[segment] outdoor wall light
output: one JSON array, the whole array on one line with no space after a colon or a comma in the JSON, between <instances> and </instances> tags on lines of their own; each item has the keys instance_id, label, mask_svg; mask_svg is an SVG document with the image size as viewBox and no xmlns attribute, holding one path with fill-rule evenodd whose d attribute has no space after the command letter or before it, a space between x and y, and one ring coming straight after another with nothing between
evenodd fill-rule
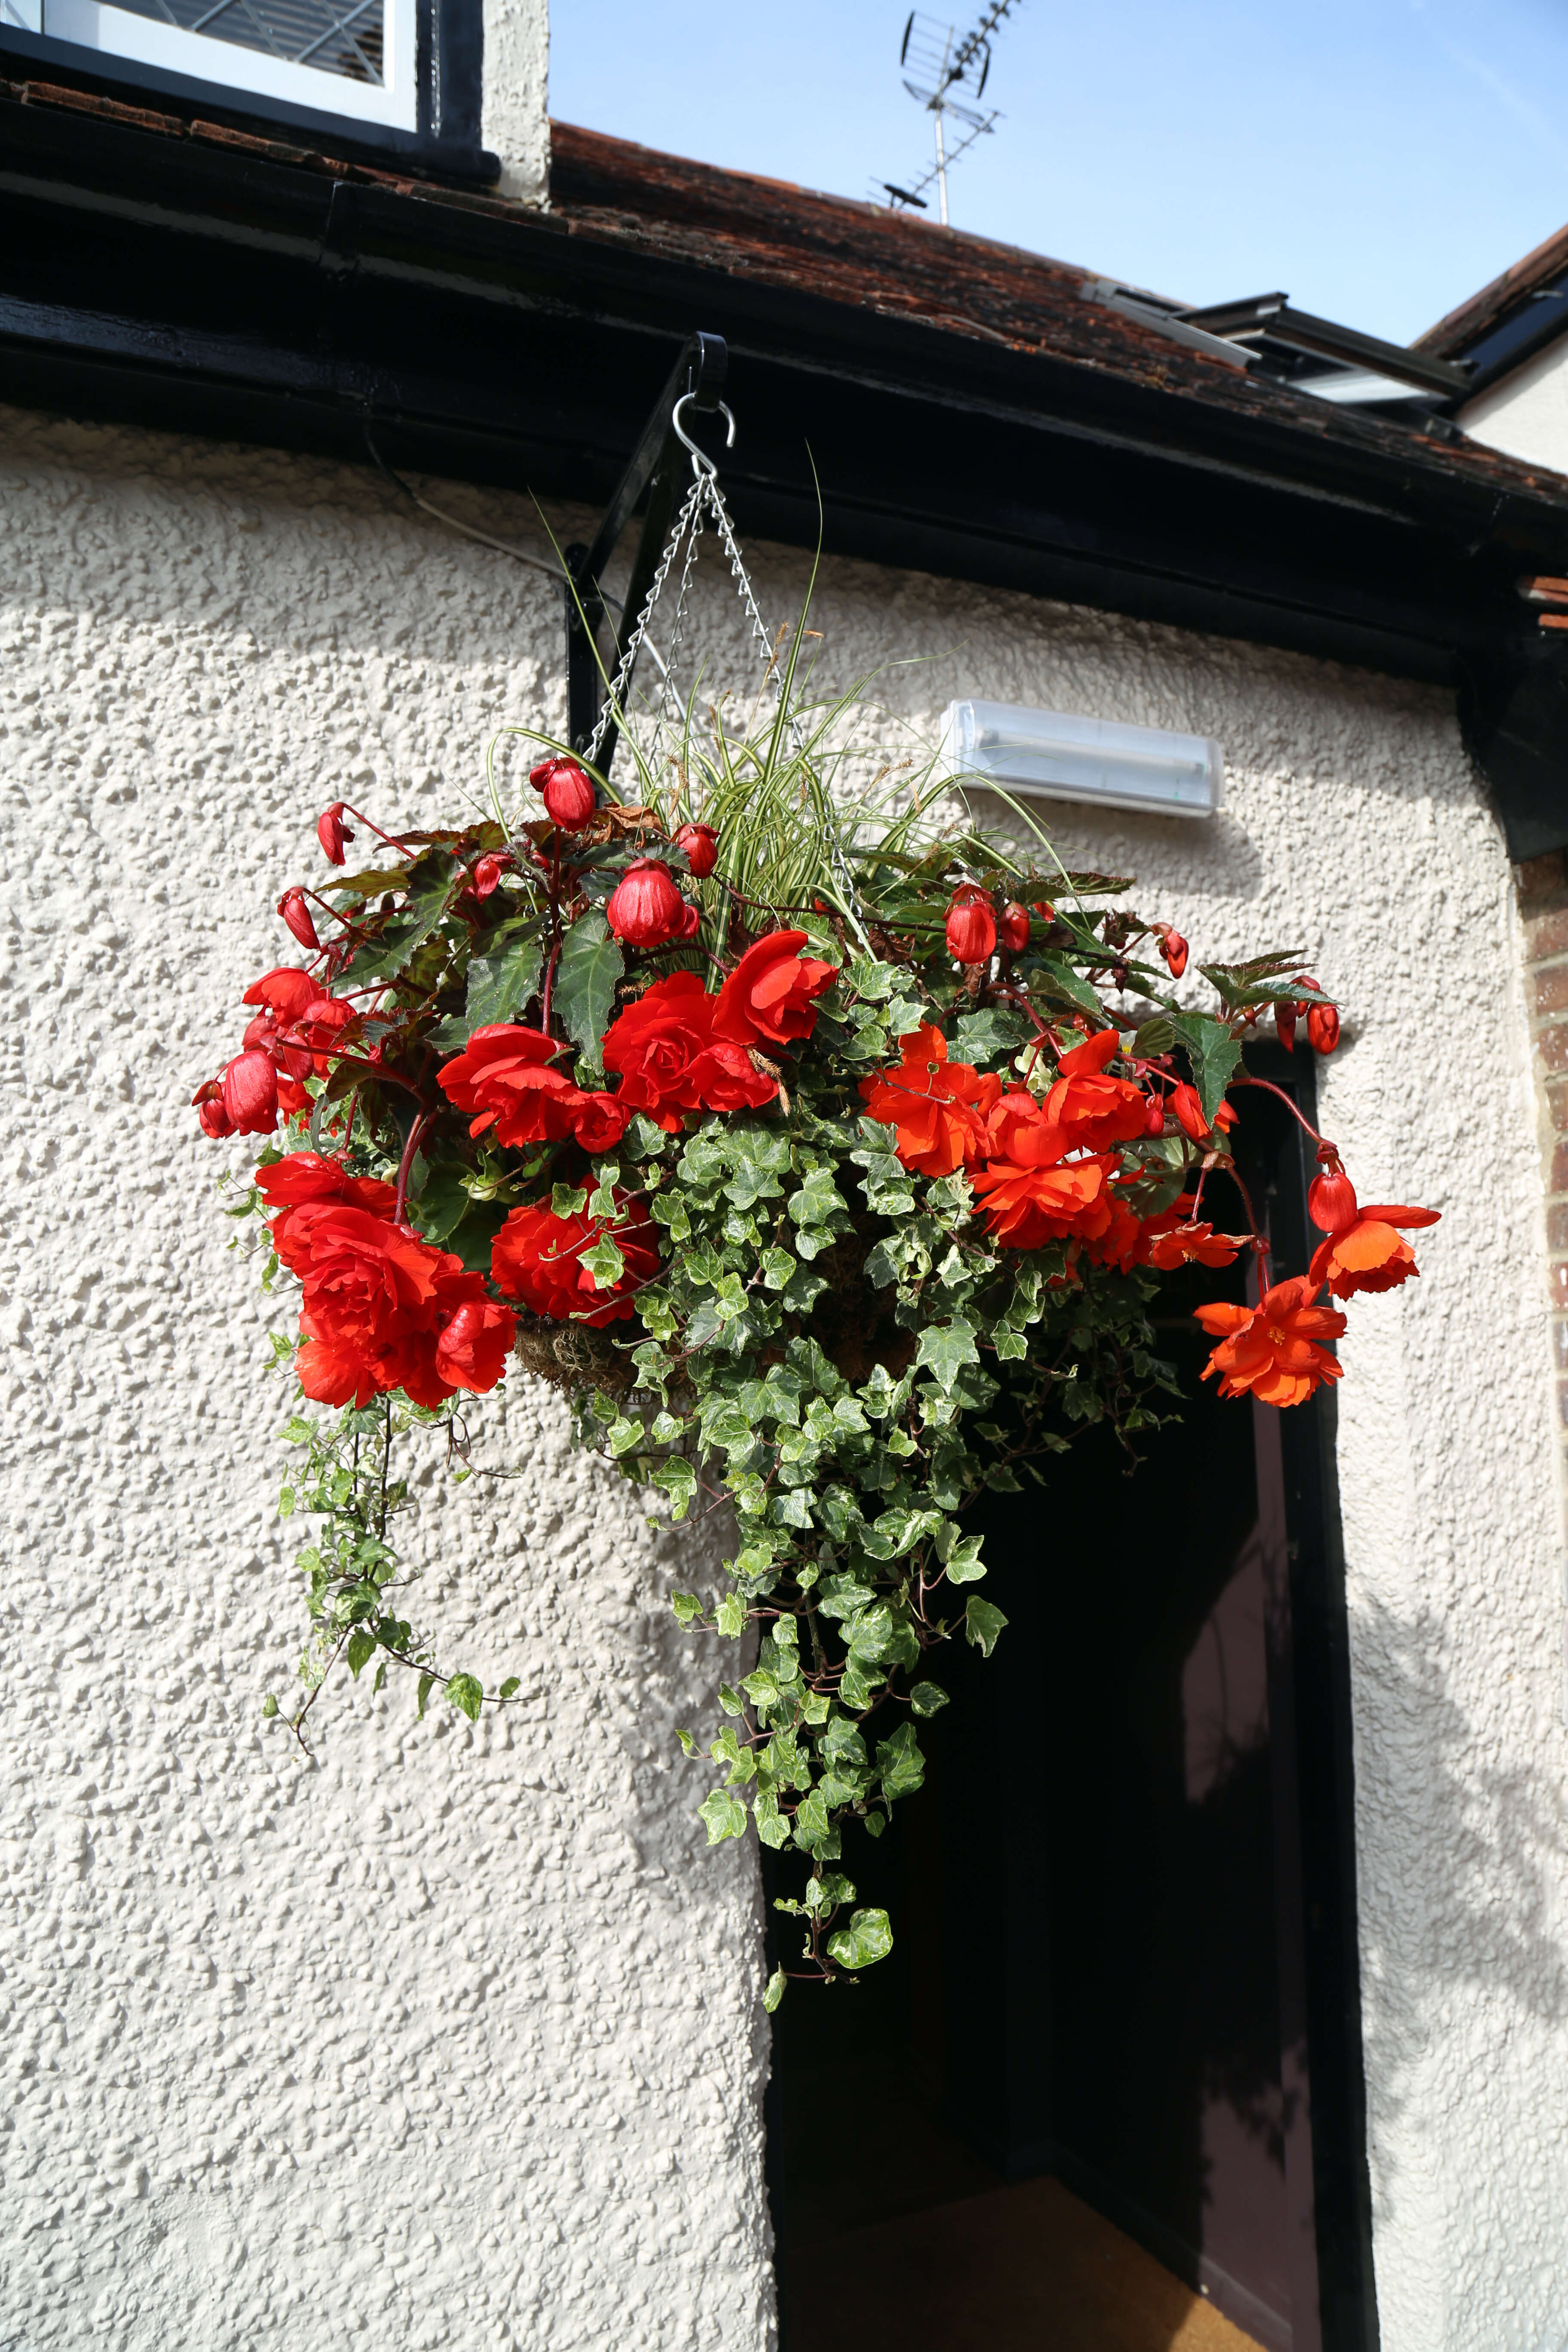
<instances>
[{"instance_id":1,"label":"outdoor wall light","mask_svg":"<svg viewBox=\"0 0 1568 2352\"><path fill-rule=\"evenodd\" d=\"M1205 818L1220 806L1224 771L1223 751L1214 740L1119 722L979 700L950 702L943 715L943 752L950 778L996 786L1016 794Z\"/></svg>"}]
</instances>

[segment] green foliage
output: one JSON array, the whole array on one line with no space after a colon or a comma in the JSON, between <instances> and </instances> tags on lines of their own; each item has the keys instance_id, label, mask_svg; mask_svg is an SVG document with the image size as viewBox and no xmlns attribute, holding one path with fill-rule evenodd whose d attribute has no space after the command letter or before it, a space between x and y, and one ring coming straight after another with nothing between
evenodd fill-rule
<instances>
[{"instance_id":1,"label":"green foliage","mask_svg":"<svg viewBox=\"0 0 1568 2352\"><path fill-rule=\"evenodd\" d=\"M562 945L554 986L554 1003L565 1029L591 1070L601 1068L600 1039L610 1017L616 985L624 974L624 961L620 946L609 934L603 910L591 908L568 929Z\"/></svg>"},{"instance_id":2,"label":"green foliage","mask_svg":"<svg viewBox=\"0 0 1568 2352\"><path fill-rule=\"evenodd\" d=\"M991 1655L1008 1621L982 1591L987 1565L966 1516L986 1490L1016 1491L1083 1428L1110 1424L1127 1446L1174 1386L1146 1318L1158 1281L1059 1238L1026 1250L995 1240L963 1171L932 1178L900 1156L900 1130L867 1117L860 1083L898 1061L900 1038L924 1022L944 1034L951 1061L1043 1102L1084 1034L1115 1023L1122 1072L1191 1075L1210 1119L1237 1073L1245 1006L1309 992L1279 979L1294 957L1210 968L1218 1014L1177 1002L1134 953L1150 929L1114 900L1119 877L1068 875L956 822L921 816L918 775L857 786L849 697L788 724L782 712L743 736L690 709L668 775L638 756L645 806L605 812L564 847L533 810L412 844L406 860L334 882L353 931L337 986L356 992L338 1067L315 1091L302 1143L343 1152L352 1173L404 1181L404 1214L424 1239L488 1273L492 1235L521 1203L601 1220L580 1261L604 1285L626 1273L617 1202L633 1195L658 1233L660 1264L627 1321L588 1330L570 1360L545 1331L531 1361L572 1391L577 1438L676 1524L726 1507L735 1538L715 1588L670 1594L677 1622L721 1650L713 1724L677 1738L703 1777L697 1810L711 1846L750 1832L791 1862L804 1892L780 1903L802 1925L804 1972L826 1978L874 1965L892 1944L885 1913L859 1907L841 1864L924 1779L918 1727L947 1704L939 1661L953 1640ZM479 1026L508 1020L545 1024L581 1087L605 1084L601 1041L621 1002L683 965L714 988L748 942L782 925L807 932L809 954L836 967L807 1039L754 1050L781 1090L759 1111L687 1113L673 1134L639 1112L607 1161L568 1139L503 1149L440 1093L437 1072ZM365 1408L293 1418L285 1435L302 1454L279 1507L317 1529L299 1556L311 1625L297 1734L336 1662L379 1694L390 1665L413 1673L419 1717L436 1688L471 1723L521 1687L438 1669L433 1642L406 1621L395 1535L409 1486L392 1472L395 1441L435 1433L458 1479L473 1472L464 1419L383 1396ZM690 817L719 834L717 871L686 889L703 915L698 940L639 959L610 935L604 907L623 867ZM962 881L1035 908L1030 946L990 971L955 969L944 948L944 909ZM1140 1216L1164 1209L1204 1156L1179 1136L1122 1141L1117 1179ZM482 900L469 883L478 855L507 850L510 864ZM1107 996L1135 982L1145 997L1137 1033ZM774 2009L793 1969L779 1969L764 1999Z\"/></svg>"}]
</instances>

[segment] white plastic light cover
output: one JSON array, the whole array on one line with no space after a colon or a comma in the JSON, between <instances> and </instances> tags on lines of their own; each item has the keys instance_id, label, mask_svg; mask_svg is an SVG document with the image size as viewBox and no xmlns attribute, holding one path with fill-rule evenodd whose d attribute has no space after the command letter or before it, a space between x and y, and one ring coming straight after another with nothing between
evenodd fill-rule
<instances>
[{"instance_id":1,"label":"white plastic light cover","mask_svg":"<svg viewBox=\"0 0 1568 2352\"><path fill-rule=\"evenodd\" d=\"M1224 774L1222 748L1215 740L1131 724L981 700L950 702L943 715L943 753L950 778L995 785L1022 797L1040 796L1118 808L1206 818L1220 806Z\"/></svg>"}]
</instances>

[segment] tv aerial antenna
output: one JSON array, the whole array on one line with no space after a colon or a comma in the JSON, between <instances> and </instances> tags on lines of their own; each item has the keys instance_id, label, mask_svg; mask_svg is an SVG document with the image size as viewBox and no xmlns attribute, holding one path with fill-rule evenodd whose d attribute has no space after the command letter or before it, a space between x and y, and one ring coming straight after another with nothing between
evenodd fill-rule
<instances>
[{"instance_id":1,"label":"tv aerial antenna","mask_svg":"<svg viewBox=\"0 0 1568 2352\"><path fill-rule=\"evenodd\" d=\"M900 67L906 69L903 88L934 118L934 164L910 186L880 182L891 209L906 206L927 210L926 192L934 184L938 193L940 221L949 224L947 177L949 170L980 137L992 132L1000 111L978 107L990 73L993 36L1020 0L994 0L972 29L960 37L953 26L913 10L908 18L900 52ZM962 128L950 143L949 121Z\"/></svg>"}]
</instances>

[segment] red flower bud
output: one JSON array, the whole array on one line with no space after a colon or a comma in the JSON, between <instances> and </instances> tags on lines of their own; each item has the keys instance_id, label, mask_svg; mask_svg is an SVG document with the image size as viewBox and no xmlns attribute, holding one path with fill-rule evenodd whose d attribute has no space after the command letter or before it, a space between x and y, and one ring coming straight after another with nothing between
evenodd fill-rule
<instances>
[{"instance_id":1,"label":"red flower bud","mask_svg":"<svg viewBox=\"0 0 1568 2352\"><path fill-rule=\"evenodd\" d=\"M689 910L668 867L659 860L641 859L632 862L609 900L605 911L609 929L633 949L654 950L687 934Z\"/></svg>"},{"instance_id":2,"label":"red flower bud","mask_svg":"<svg viewBox=\"0 0 1568 2352\"><path fill-rule=\"evenodd\" d=\"M1181 978L1186 967L1190 950L1188 941L1173 929L1167 928L1161 940L1161 951L1173 978Z\"/></svg>"},{"instance_id":3,"label":"red flower bud","mask_svg":"<svg viewBox=\"0 0 1568 2352\"><path fill-rule=\"evenodd\" d=\"M699 880L711 874L717 862L718 838L713 830L704 824L689 823L679 828L674 838L675 846L685 853L691 876Z\"/></svg>"},{"instance_id":4,"label":"red flower bud","mask_svg":"<svg viewBox=\"0 0 1568 2352\"><path fill-rule=\"evenodd\" d=\"M1331 1233L1353 1223L1360 1212L1355 1191L1342 1167L1335 1163L1322 1170L1310 1184L1308 1196L1309 1213L1314 1223L1326 1233Z\"/></svg>"},{"instance_id":5,"label":"red flower bud","mask_svg":"<svg viewBox=\"0 0 1568 2352\"><path fill-rule=\"evenodd\" d=\"M321 944L302 888L296 887L286 891L275 909L298 940L309 950L319 950Z\"/></svg>"},{"instance_id":6,"label":"red flower bud","mask_svg":"<svg viewBox=\"0 0 1568 2352\"><path fill-rule=\"evenodd\" d=\"M265 1134L275 1130L279 1104L278 1074L269 1055L257 1047L241 1052L223 1071L220 1082L223 1111L230 1123L230 1132Z\"/></svg>"},{"instance_id":7,"label":"red flower bud","mask_svg":"<svg viewBox=\"0 0 1568 2352\"><path fill-rule=\"evenodd\" d=\"M1003 908L999 927L999 934L1003 946L1009 953L1017 954L1027 946L1031 932L1031 924L1028 910L1017 902L1009 902Z\"/></svg>"},{"instance_id":8,"label":"red flower bud","mask_svg":"<svg viewBox=\"0 0 1568 2352\"><path fill-rule=\"evenodd\" d=\"M1294 1003L1276 1003L1274 1009L1276 1028L1279 1042L1288 1052L1293 1052L1298 1016Z\"/></svg>"},{"instance_id":9,"label":"red flower bud","mask_svg":"<svg viewBox=\"0 0 1568 2352\"><path fill-rule=\"evenodd\" d=\"M331 805L318 819L317 831L321 846L330 862L341 867L345 862L345 845L356 837L342 822L342 813L346 804L341 801Z\"/></svg>"},{"instance_id":10,"label":"red flower bud","mask_svg":"<svg viewBox=\"0 0 1568 2352\"><path fill-rule=\"evenodd\" d=\"M987 896L975 886L963 884L955 892L946 918L946 941L949 951L957 962L971 966L987 964L995 950L997 936L996 919Z\"/></svg>"},{"instance_id":11,"label":"red flower bud","mask_svg":"<svg viewBox=\"0 0 1568 2352\"><path fill-rule=\"evenodd\" d=\"M1151 1138L1160 1137L1163 1133L1165 1108L1163 1097L1156 1091L1152 1091L1149 1097L1145 1114L1144 1133Z\"/></svg>"},{"instance_id":12,"label":"red flower bud","mask_svg":"<svg viewBox=\"0 0 1568 2352\"><path fill-rule=\"evenodd\" d=\"M1308 1010L1306 1023L1308 1039L1313 1049L1323 1055L1331 1053L1339 1042L1340 1031L1340 1017L1336 1008L1328 1004L1312 1004Z\"/></svg>"},{"instance_id":13,"label":"red flower bud","mask_svg":"<svg viewBox=\"0 0 1568 2352\"><path fill-rule=\"evenodd\" d=\"M479 858L474 868L472 887L476 897L481 901L491 895L498 887L501 873L512 862L508 852L490 852Z\"/></svg>"},{"instance_id":14,"label":"red flower bud","mask_svg":"<svg viewBox=\"0 0 1568 2352\"><path fill-rule=\"evenodd\" d=\"M552 821L563 831L577 832L588 824L595 813L596 798L594 784L583 768L573 759L552 756L531 770L530 782L541 793Z\"/></svg>"},{"instance_id":15,"label":"red flower bud","mask_svg":"<svg viewBox=\"0 0 1568 2352\"><path fill-rule=\"evenodd\" d=\"M1196 1091L1190 1084L1180 1082L1173 1089L1169 1105L1183 1129L1193 1140L1202 1142L1211 1132L1210 1124L1204 1114L1200 1098Z\"/></svg>"},{"instance_id":16,"label":"red flower bud","mask_svg":"<svg viewBox=\"0 0 1568 2352\"><path fill-rule=\"evenodd\" d=\"M193 1107L197 1108L200 1124L205 1133L215 1140L225 1138L234 1133L234 1126L224 1106L222 1087L218 1080L208 1080L201 1087L192 1099Z\"/></svg>"}]
</instances>

